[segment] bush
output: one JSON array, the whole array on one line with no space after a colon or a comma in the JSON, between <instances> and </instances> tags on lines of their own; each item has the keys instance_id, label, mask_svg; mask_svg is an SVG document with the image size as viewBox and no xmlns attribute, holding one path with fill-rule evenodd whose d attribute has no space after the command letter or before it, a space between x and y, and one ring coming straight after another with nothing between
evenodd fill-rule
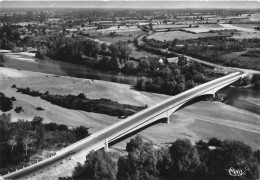
<instances>
[{"instance_id":1,"label":"bush","mask_svg":"<svg viewBox=\"0 0 260 180\"><path fill-rule=\"evenodd\" d=\"M0 91L0 110L2 110L4 112L11 110L13 107L13 105L11 99L7 97L2 93Z\"/></svg>"},{"instance_id":2,"label":"bush","mask_svg":"<svg viewBox=\"0 0 260 180\"><path fill-rule=\"evenodd\" d=\"M23 111L23 109L20 105L19 107L16 107L15 110L16 113L21 113L19 112Z\"/></svg>"},{"instance_id":3,"label":"bush","mask_svg":"<svg viewBox=\"0 0 260 180\"><path fill-rule=\"evenodd\" d=\"M41 111L46 110L41 107L36 107L35 109L39 111Z\"/></svg>"},{"instance_id":4,"label":"bush","mask_svg":"<svg viewBox=\"0 0 260 180\"><path fill-rule=\"evenodd\" d=\"M252 84L255 90L260 90L260 74L254 74L251 80L251 84Z\"/></svg>"},{"instance_id":5,"label":"bush","mask_svg":"<svg viewBox=\"0 0 260 180\"><path fill-rule=\"evenodd\" d=\"M105 114L113 116L127 116L131 115L140 110L144 109L144 107L140 106L135 106L124 104L119 104L118 102L107 99L102 98L100 99L87 99L83 93L80 93L80 94L76 96L71 94L62 96L63 95L51 95L47 92L43 93L37 91L31 90L27 87L28 88L17 88L17 92L22 92L20 93L26 94L37 97L38 96L47 101L59 106L71 109L81 110L89 112L93 112ZM43 109L39 109L39 108L36 110L45 110Z\"/></svg>"}]
</instances>

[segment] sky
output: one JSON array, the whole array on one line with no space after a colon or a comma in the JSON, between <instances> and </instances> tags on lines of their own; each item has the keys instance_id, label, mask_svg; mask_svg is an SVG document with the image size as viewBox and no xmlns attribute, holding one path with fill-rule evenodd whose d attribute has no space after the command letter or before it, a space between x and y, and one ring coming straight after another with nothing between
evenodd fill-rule
<instances>
[{"instance_id":1,"label":"sky","mask_svg":"<svg viewBox=\"0 0 260 180\"><path fill-rule=\"evenodd\" d=\"M141 9L144 8L169 9L192 8L213 8L236 9L251 9L260 8L260 0L245 0L241 1L227 0L195 0L186 1L180 0L157 1L153 0L120 0L122 1L116 0L90 0L92 1L84 0L79 0L75 1L71 0L64 1L58 0L51 0L53 1L45 0L40 0L28 1L22 0L18 1L8 0L0 0L0 8L20 8L18 7L25 8L137 8Z\"/></svg>"}]
</instances>

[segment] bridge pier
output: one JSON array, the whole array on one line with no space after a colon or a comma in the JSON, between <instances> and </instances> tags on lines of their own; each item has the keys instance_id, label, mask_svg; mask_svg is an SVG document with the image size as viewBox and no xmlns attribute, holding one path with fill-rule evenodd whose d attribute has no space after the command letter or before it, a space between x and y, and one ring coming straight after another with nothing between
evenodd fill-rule
<instances>
[{"instance_id":1,"label":"bridge pier","mask_svg":"<svg viewBox=\"0 0 260 180\"><path fill-rule=\"evenodd\" d=\"M170 120L169 115L166 119L166 123L169 124L170 122L169 118Z\"/></svg>"},{"instance_id":2,"label":"bridge pier","mask_svg":"<svg viewBox=\"0 0 260 180\"><path fill-rule=\"evenodd\" d=\"M170 119L169 121L170 118L169 117L170 115L168 110L166 113L165 122L165 123L169 124L170 123Z\"/></svg>"},{"instance_id":3,"label":"bridge pier","mask_svg":"<svg viewBox=\"0 0 260 180\"><path fill-rule=\"evenodd\" d=\"M108 142L107 138L105 141L105 145L104 148L105 152L109 152Z\"/></svg>"}]
</instances>

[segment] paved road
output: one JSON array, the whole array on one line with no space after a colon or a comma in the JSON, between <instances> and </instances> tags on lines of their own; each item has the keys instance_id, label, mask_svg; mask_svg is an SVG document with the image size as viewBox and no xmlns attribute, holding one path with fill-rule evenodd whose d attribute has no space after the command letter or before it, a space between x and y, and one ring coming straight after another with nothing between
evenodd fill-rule
<instances>
[{"instance_id":1,"label":"paved road","mask_svg":"<svg viewBox=\"0 0 260 180\"><path fill-rule=\"evenodd\" d=\"M10 179L25 177L34 173L40 172L45 169L49 168L65 159L69 157L74 153L78 153L84 150L93 150L96 145L104 142L107 138L111 137L117 133L123 132L129 130L129 127L139 123L141 121L150 117L158 114L158 112L162 112L171 106L176 106L182 103L207 91L224 83L226 83L236 78L240 78L243 73L241 72L237 72L229 75L209 82L196 87L178 95L169 98L162 102L158 104L148 108L131 116L126 119L122 120L118 123L112 125L99 132L95 133L81 141L71 145L63 150L57 153L57 155L50 158L46 160L29 167L25 168L22 170L15 173L4 176L5 179L12 178Z\"/></svg>"}]
</instances>

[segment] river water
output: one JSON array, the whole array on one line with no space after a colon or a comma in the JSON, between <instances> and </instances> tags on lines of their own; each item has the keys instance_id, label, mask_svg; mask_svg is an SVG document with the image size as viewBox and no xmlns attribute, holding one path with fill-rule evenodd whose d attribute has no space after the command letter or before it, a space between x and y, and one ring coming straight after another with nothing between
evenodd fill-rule
<instances>
[{"instance_id":1,"label":"river water","mask_svg":"<svg viewBox=\"0 0 260 180\"><path fill-rule=\"evenodd\" d=\"M34 57L30 57L21 55L11 56L5 56L5 61L1 64L6 67L24 70L39 72L54 74L59 75L75 77L80 78L94 79L126 84L135 85L137 81L137 76L128 75L121 73L107 72L96 70L82 66L83 65L78 65L51 60L39 60L36 62ZM228 87L221 91L228 95L228 99L227 104L231 105L238 108L247 110L260 115L260 92L255 90L252 88L240 88Z\"/></svg>"},{"instance_id":2,"label":"river water","mask_svg":"<svg viewBox=\"0 0 260 180\"><path fill-rule=\"evenodd\" d=\"M80 78L85 78L90 79L101 80L113 82L125 84L136 85L137 80L136 76L129 75L121 73L111 72L102 71L89 68L86 67L82 65L66 63L64 62L52 60L41 60L35 61L35 58L24 55L5 55L4 62L1 64L5 67L24 70L38 72L53 74L65 76L68 76Z\"/></svg>"}]
</instances>

